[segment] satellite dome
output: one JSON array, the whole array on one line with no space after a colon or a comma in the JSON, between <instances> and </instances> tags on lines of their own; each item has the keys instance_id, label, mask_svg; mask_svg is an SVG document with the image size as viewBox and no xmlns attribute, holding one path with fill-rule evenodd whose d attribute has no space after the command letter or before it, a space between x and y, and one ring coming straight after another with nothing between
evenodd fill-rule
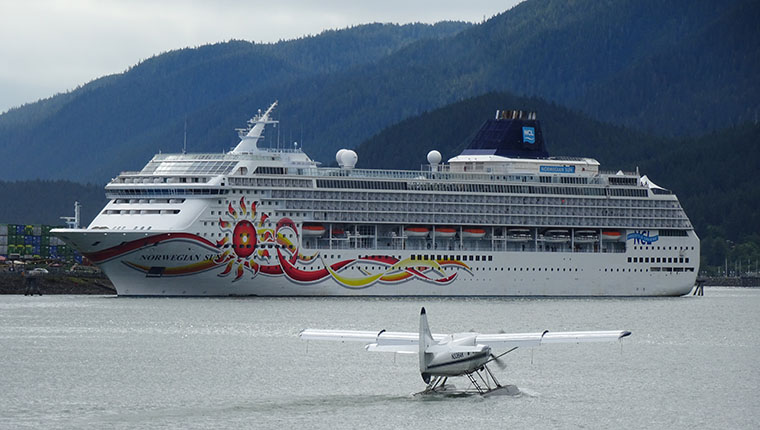
<instances>
[{"instance_id":1,"label":"satellite dome","mask_svg":"<svg viewBox=\"0 0 760 430\"><path fill-rule=\"evenodd\" d=\"M358 155L352 150L343 150L346 151L341 154L342 167L350 169L353 168L356 164L358 160Z\"/></svg>"},{"instance_id":2,"label":"satellite dome","mask_svg":"<svg viewBox=\"0 0 760 430\"><path fill-rule=\"evenodd\" d=\"M336 158L335 156L336 161L341 168L343 165L342 156L345 151L347 151L347 149L340 149L336 154Z\"/></svg>"},{"instance_id":3,"label":"satellite dome","mask_svg":"<svg viewBox=\"0 0 760 430\"><path fill-rule=\"evenodd\" d=\"M442 157L439 151L435 150L431 150L427 155L427 159L430 165L438 165L441 161Z\"/></svg>"}]
</instances>

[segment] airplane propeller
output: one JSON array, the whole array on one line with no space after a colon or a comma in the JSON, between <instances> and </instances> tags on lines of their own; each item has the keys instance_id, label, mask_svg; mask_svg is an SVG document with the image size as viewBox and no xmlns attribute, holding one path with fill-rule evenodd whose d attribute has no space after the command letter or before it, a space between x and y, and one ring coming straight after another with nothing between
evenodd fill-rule
<instances>
[{"instance_id":1,"label":"airplane propeller","mask_svg":"<svg viewBox=\"0 0 760 430\"><path fill-rule=\"evenodd\" d=\"M492 362L496 363L497 366L503 371L506 367L506 363L503 362L503 360L500 360L501 357L517 349L517 347L513 347L507 351L498 355L494 355L493 353L490 354L490 358L485 364Z\"/></svg>"},{"instance_id":2,"label":"airplane propeller","mask_svg":"<svg viewBox=\"0 0 760 430\"><path fill-rule=\"evenodd\" d=\"M498 368L502 370L506 369L506 363L497 356L493 355L495 354L490 354L491 359L486 363L493 362L496 364Z\"/></svg>"}]
</instances>

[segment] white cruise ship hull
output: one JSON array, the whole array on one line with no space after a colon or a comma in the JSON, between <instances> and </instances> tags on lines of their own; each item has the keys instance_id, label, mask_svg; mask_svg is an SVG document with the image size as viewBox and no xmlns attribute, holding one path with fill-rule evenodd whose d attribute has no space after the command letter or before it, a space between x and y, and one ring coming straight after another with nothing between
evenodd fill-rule
<instances>
[{"instance_id":1,"label":"white cruise ship hull","mask_svg":"<svg viewBox=\"0 0 760 430\"><path fill-rule=\"evenodd\" d=\"M540 252L445 251L361 249L297 249L284 245L263 249L265 257L251 255L242 258L196 235L185 233L151 233L101 232L89 230L58 230L57 234L63 236L103 270L121 296L468 296L680 296L688 293L695 283L698 264L698 247L693 249L689 244L697 241L696 237L661 239L663 245L616 253ZM654 263L669 260L676 263Z\"/></svg>"}]
</instances>

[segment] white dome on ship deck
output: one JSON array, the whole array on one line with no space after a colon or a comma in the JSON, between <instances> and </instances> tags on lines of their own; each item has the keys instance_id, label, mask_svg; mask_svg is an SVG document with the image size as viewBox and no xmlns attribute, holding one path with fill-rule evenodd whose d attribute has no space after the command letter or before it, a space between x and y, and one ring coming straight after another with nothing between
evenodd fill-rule
<instances>
[{"instance_id":1,"label":"white dome on ship deck","mask_svg":"<svg viewBox=\"0 0 760 430\"><path fill-rule=\"evenodd\" d=\"M335 158L337 163L341 168L343 165L342 156L345 151L347 151L347 149L339 149L341 150L337 151Z\"/></svg>"},{"instance_id":2,"label":"white dome on ship deck","mask_svg":"<svg viewBox=\"0 0 760 430\"><path fill-rule=\"evenodd\" d=\"M349 168L349 169L354 168L358 160L358 154L352 150L344 150L341 156L342 167Z\"/></svg>"},{"instance_id":3,"label":"white dome on ship deck","mask_svg":"<svg viewBox=\"0 0 760 430\"><path fill-rule=\"evenodd\" d=\"M427 155L427 159L430 165L436 165L440 163L442 159L442 157L439 151L435 150L431 150Z\"/></svg>"}]
</instances>

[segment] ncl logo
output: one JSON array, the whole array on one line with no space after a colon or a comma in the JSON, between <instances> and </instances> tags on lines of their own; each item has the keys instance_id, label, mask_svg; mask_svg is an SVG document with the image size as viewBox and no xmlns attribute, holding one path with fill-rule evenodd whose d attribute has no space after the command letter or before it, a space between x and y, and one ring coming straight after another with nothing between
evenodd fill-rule
<instances>
[{"instance_id":1,"label":"ncl logo","mask_svg":"<svg viewBox=\"0 0 760 430\"><path fill-rule=\"evenodd\" d=\"M523 142L534 144L535 142L535 131L534 127L522 127L523 135Z\"/></svg>"},{"instance_id":2,"label":"ncl logo","mask_svg":"<svg viewBox=\"0 0 760 430\"><path fill-rule=\"evenodd\" d=\"M659 239L659 235L650 236L649 231L636 231L627 235L627 240L634 239L634 245L644 244L647 245L651 244Z\"/></svg>"}]
</instances>

